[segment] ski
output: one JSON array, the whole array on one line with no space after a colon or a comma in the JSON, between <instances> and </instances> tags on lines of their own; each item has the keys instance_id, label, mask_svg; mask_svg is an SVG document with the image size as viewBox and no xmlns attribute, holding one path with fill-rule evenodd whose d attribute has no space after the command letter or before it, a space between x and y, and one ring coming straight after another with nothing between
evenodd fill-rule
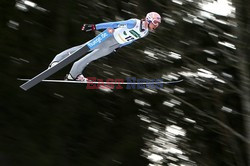
<instances>
[{"instance_id":1,"label":"ski","mask_svg":"<svg viewBox=\"0 0 250 166\"><path fill-rule=\"evenodd\" d=\"M39 83L43 80L47 78L63 68L74 61L78 59L88 52L93 50L95 48L101 43L107 39L112 36L113 30L111 29L107 29L101 33L93 39L88 42L88 43L77 50L72 54L69 56L65 58L56 65L48 69L47 69L31 79L30 79L25 83L19 87L26 91L33 87Z\"/></svg>"},{"instance_id":2,"label":"ski","mask_svg":"<svg viewBox=\"0 0 250 166\"><path fill-rule=\"evenodd\" d=\"M154 82L103 82L97 81L99 82L95 81L78 81L62 80L42 80L41 82L58 83L62 83L79 84L107 84L105 85L112 84L129 85L142 85L159 84L173 84L178 83L184 81L182 80L170 81ZM18 78L18 80L23 81L28 81L31 79L24 79Z\"/></svg>"}]
</instances>

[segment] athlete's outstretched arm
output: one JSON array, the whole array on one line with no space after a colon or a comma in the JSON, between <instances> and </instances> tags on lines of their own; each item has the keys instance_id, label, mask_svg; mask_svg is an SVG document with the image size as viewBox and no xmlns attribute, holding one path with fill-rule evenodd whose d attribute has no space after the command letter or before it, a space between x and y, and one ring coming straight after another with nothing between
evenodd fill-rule
<instances>
[{"instance_id":1,"label":"athlete's outstretched arm","mask_svg":"<svg viewBox=\"0 0 250 166\"><path fill-rule=\"evenodd\" d=\"M136 20L134 19L128 19L130 20L123 21L111 22L96 24L84 24L82 27L82 31L88 32L91 31L99 30L104 29L111 28L115 29L119 27L125 26L129 29L134 28L136 24Z\"/></svg>"},{"instance_id":2,"label":"athlete's outstretched arm","mask_svg":"<svg viewBox=\"0 0 250 166\"><path fill-rule=\"evenodd\" d=\"M96 29L97 30L111 28L115 29L119 27L126 26L130 29L135 27L136 23L136 20L134 19L131 19L124 21L110 22L97 24L95 25Z\"/></svg>"}]
</instances>

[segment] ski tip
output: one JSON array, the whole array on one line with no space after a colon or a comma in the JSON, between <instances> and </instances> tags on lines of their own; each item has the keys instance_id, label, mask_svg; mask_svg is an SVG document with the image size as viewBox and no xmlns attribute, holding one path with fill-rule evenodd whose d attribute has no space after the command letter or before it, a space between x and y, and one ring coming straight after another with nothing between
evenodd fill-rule
<instances>
[{"instance_id":1,"label":"ski tip","mask_svg":"<svg viewBox=\"0 0 250 166\"><path fill-rule=\"evenodd\" d=\"M19 87L25 91L27 91L27 89L25 87L21 86Z\"/></svg>"},{"instance_id":2,"label":"ski tip","mask_svg":"<svg viewBox=\"0 0 250 166\"><path fill-rule=\"evenodd\" d=\"M23 84L19 87L25 91L27 91L28 90L25 85L26 83ZM29 81L31 79L27 79L17 78L18 81Z\"/></svg>"}]
</instances>

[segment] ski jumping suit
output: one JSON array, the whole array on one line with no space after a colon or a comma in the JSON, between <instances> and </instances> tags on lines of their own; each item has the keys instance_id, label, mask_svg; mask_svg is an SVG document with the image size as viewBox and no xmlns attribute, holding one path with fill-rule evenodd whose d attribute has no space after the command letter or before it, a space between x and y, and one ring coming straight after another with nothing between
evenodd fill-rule
<instances>
[{"instance_id":1,"label":"ski jumping suit","mask_svg":"<svg viewBox=\"0 0 250 166\"><path fill-rule=\"evenodd\" d=\"M142 20L136 19L131 19L124 21L112 22L96 24L96 30L106 29L109 28L113 28L114 32L112 36L98 45L94 50L79 60L74 63L71 69L69 74L75 79L78 75L82 74L82 72L87 65L91 62L105 56L110 54L111 53L116 49L132 43L132 42L136 40L144 37L148 35L148 28L144 28L142 22ZM87 43L68 49L62 52L55 56L55 57L51 63L58 62L65 58L65 57L69 56L82 46L87 44L88 42Z\"/></svg>"}]
</instances>

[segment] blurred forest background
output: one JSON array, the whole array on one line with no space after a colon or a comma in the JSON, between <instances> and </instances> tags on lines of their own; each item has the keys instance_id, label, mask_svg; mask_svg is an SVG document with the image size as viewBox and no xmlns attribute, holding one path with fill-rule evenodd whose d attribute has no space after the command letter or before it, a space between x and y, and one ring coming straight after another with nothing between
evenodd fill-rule
<instances>
[{"instance_id":1,"label":"blurred forest background","mask_svg":"<svg viewBox=\"0 0 250 166\"><path fill-rule=\"evenodd\" d=\"M1 82L0 97L0 166L52 166L56 165L65 166L114 166L119 165L134 166L177 166L243 166L250 165L250 151L249 147L250 131L249 51L250 0L216 0L146 0L77 0L73 1L65 0L37 0L33 1L23 0L0 0L0 64L1 68L0 77ZM160 27L155 33L151 33L148 37L90 64L83 74L88 77L96 77L101 79L134 77L151 79L162 78L166 81L177 80L183 78L183 82L172 85L166 85L160 90L145 89L141 90L86 90L85 85L77 85L46 83L42 83L26 92L18 88L22 83L16 78L31 78L46 69L53 57L60 52L75 45L79 45L93 38L97 34L80 32L83 23L97 23L122 20L132 18L143 18L149 11L155 11L161 14L163 19ZM62 79L72 65L70 65L50 78Z\"/></svg>"}]
</instances>

